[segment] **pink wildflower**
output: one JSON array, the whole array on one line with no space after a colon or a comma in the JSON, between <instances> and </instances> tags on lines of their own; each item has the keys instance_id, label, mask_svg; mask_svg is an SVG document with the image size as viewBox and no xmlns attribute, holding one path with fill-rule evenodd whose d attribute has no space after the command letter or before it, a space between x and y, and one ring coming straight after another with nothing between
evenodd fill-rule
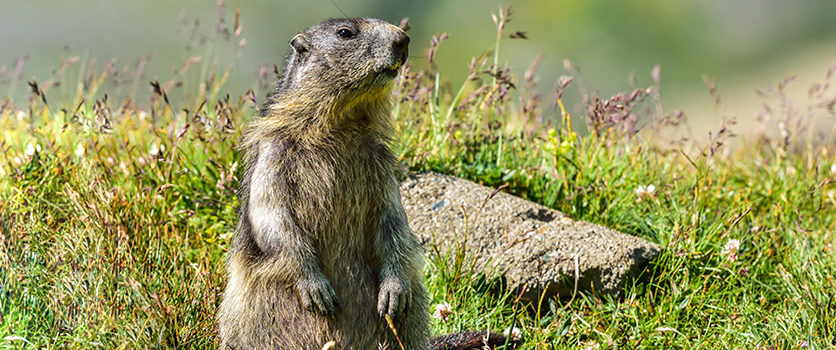
<instances>
[{"instance_id":1,"label":"pink wildflower","mask_svg":"<svg viewBox=\"0 0 836 350\"><path fill-rule=\"evenodd\" d=\"M436 305L433 313L433 317L443 322L447 322L449 319L449 315L453 313L452 306L448 303L441 303Z\"/></svg>"},{"instance_id":2,"label":"pink wildflower","mask_svg":"<svg viewBox=\"0 0 836 350\"><path fill-rule=\"evenodd\" d=\"M740 241L736 239L730 239L725 245L724 249L720 254L727 256L727 259L731 262L735 262L738 258L738 253L740 245Z\"/></svg>"}]
</instances>

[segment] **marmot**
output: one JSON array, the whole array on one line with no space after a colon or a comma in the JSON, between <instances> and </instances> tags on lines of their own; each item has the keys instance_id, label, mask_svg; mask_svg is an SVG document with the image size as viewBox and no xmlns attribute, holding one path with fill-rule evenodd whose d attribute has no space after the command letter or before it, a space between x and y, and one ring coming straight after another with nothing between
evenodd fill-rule
<instances>
[{"instance_id":1,"label":"marmot","mask_svg":"<svg viewBox=\"0 0 836 350\"><path fill-rule=\"evenodd\" d=\"M428 297L423 277L423 249L409 228L394 172L396 158L390 149L394 131L390 117L393 80L407 59L409 38L403 30L380 19L326 19L292 38L290 52L274 93L270 96L259 117L249 123L241 143L246 168L239 190L240 205L235 237L227 258L228 281L218 315L221 348L240 349L319 349L332 340L338 349L376 350L382 345L392 349L430 349ZM457 337L432 340L434 348L454 348ZM396 337L382 315L389 314L398 333ZM474 333L469 338L487 338L483 333Z\"/></svg>"}]
</instances>

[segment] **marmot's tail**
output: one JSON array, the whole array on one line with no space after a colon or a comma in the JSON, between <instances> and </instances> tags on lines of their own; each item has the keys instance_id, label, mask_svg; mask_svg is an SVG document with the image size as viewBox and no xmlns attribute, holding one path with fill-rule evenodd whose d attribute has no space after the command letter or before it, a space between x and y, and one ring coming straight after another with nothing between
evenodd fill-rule
<instances>
[{"instance_id":1,"label":"marmot's tail","mask_svg":"<svg viewBox=\"0 0 836 350\"><path fill-rule=\"evenodd\" d=\"M430 350L476 350L487 349L495 349L502 346L507 342L509 346L505 349L514 349L519 342L519 339L508 339L505 335L498 333L476 332L461 332L437 337L430 339Z\"/></svg>"}]
</instances>

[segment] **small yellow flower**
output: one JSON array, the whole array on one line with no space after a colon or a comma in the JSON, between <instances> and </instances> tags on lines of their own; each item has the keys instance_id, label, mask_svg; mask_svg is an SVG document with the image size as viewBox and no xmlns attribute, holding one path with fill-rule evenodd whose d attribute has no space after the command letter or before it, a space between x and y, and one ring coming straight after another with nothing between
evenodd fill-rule
<instances>
[{"instance_id":1,"label":"small yellow flower","mask_svg":"<svg viewBox=\"0 0 836 350\"><path fill-rule=\"evenodd\" d=\"M560 145L560 150L563 154L567 153L574 148L572 147L574 146L572 141L567 139L568 140L563 140Z\"/></svg>"}]
</instances>

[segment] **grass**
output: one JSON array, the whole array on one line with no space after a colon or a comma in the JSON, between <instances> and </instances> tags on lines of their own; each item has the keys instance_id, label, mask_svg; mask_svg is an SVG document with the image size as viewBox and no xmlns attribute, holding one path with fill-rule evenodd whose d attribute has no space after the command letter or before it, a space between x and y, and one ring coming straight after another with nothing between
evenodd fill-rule
<instances>
[{"instance_id":1,"label":"grass","mask_svg":"<svg viewBox=\"0 0 836 350\"><path fill-rule=\"evenodd\" d=\"M728 145L734 126L731 117L704 145L687 138L686 120L677 112L665 113L659 101L659 71L652 73L654 85L604 99L588 93L581 113L569 114L560 98L564 89L574 87L571 78L562 79L551 96L540 96L536 91L536 64L519 77L499 65L499 43L508 38L509 11L497 15L497 46L472 61L467 81L453 87L433 65L433 52L439 48L444 36L434 39L425 69L412 65L397 84L395 118L399 136L397 150L402 167L415 171L431 170L465 177L550 206L579 219L598 223L657 242L665 248L648 269L645 282L626 287L623 300L582 293L572 300L544 300L542 312L531 314L513 295L494 292L492 273L471 272L460 257L429 253L426 273L434 304L448 303L453 311L446 320L434 319L433 332L444 333L468 329L505 329L513 325L523 330L524 348L693 348L820 349L836 347L836 154L834 135L814 126L834 118L833 69L811 94L809 109L793 109L782 92L789 80L767 93L764 118L765 132ZM229 72L204 63L198 78L185 84L182 97L168 95L188 78L187 66L172 80L154 84L151 96L141 103L130 87L148 84L141 74L115 75L110 65L101 68L69 57L47 83L30 82L31 98L25 102L4 100L0 106L0 298L0 348L216 348L214 317L224 284L223 260L235 222L235 189L241 168L236 146L243 125L254 113L266 86L260 78L247 93L224 95L224 81ZM567 64L573 79L581 77Z\"/></svg>"}]
</instances>

